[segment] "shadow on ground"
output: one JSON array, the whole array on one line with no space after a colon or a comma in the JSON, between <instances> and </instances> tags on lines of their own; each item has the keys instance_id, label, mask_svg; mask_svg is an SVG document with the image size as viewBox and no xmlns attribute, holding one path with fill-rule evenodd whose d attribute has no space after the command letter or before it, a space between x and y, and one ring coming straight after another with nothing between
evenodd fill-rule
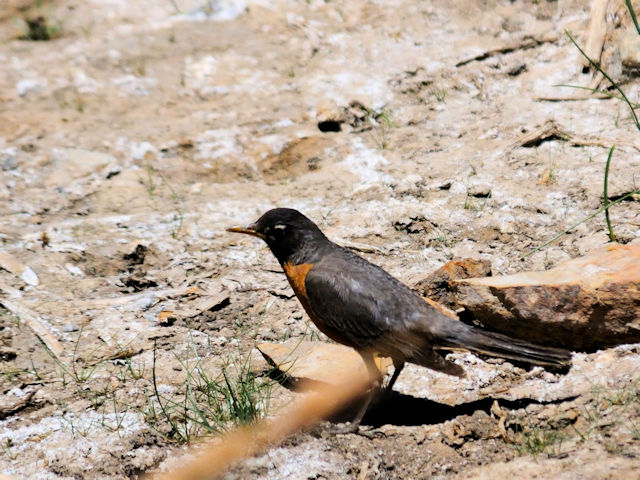
<instances>
[{"instance_id":1,"label":"shadow on ground","mask_svg":"<svg viewBox=\"0 0 640 480\"><path fill-rule=\"evenodd\" d=\"M471 415L477 411L483 411L489 415L493 404L497 400L502 408L513 410L524 408L532 404L546 405L569 401L576 397L572 397L550 402L543 402L531 399L508 400L497 398L487 398L454 406L439 403L428 399L415 397L394 391L388 394L383 394L373 402L360 424L376 428L385 425L407 426L432 425L446 422L460 416ZM360 403L354 402L339 413L331 418L330 422L348 422L352 420Z\"/></svg>"}]
</instances>

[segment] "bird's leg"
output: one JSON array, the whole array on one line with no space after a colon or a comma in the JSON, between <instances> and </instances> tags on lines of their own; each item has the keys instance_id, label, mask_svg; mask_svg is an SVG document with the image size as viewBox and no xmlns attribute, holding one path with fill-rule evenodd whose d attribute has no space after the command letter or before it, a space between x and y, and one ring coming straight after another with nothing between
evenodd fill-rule
<instances>
[{"instance_id":1,"label":"bird's leg","mask_svg":"<svg viewBox=\"0 0 640 480\"><path fill-rule=\"evenodd\" d=\"M385 393L388 394L391 392L394 385L399 375L405 366L405 362L402 360L396 360L394 357L393 362L394 368L394 372L390 380L385 389Z\"/></svg>"},{"instance_id":2,"label":"bird's leg","mask_svg":"<svg viewBox=\"0 0 640 480\"><path fill-rule=\"evenodd\" d=\"M381 374L375 362L373 353L371 352L360 351L359 353L361 356L367 368L370 380L371 386L366 400L363 404L360 410L352 422L356 430L358 427L372 400L376 393L379 389L382 381Z\"/></svg>"},{"instance_id":3,"label":"bird's leg","mask_svg":"<svg viewBox=\"0 0 640 480\"><path fill-rule=\"evenodd\" d=\"M338 433L358 433L359 427L362 419L376 393L379 389L381 384L381 374L376 364L375 364L373 352L367 351L359 351L358 353L360 354L367 368L371 384L367 397L349 426Z\"/></svg>"}]
</instances>

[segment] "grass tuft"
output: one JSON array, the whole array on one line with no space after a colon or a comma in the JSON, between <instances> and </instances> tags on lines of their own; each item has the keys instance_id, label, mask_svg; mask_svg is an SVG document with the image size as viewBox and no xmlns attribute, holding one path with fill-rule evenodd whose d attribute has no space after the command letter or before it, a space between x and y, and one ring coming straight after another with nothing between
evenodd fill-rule
<instances>
[{"instance_id":1,"label":"grass tuft","mask_svg":"<svg viewBox=\"0 0 640 480\"><path fill-rule=\"evenodd\" d=\"M62 32L62 28L60 22L54 22L42 15L31 18L23 18L26 24L27 30L20 38L21 40L38 41L49 41L61 36Z\"/></svg>"},{"instance_id":2,"label":"grass tuft","mask_svg":"<svg viewBox=\"0 0 640 480\"><path fill-rule=\"evenodd\" d=\"M260 376L253 372L248 359L228 362L217 376L213 377L208 374L202 364L201 358L196 354L195 362L178 359L186 373L186 377L182 384L171 393L161 393L156 375L156 349L154 346L154 361L152 371L152 390L147 392L147 406L144 416L150 425L169 440L180 444L189 443L204 435L223 433L234 426L251 424L263 418L268 412L273 381L267 377Z\"/></svg>"},{"instance_id":3,"label":"grass tuft","mask_svg":"<svg viewBox=\"0 0 640 480\"><path fill-rule=\"evenodd\" d=\"M609 237L612 242L616 241L610 219L609 210L612 206L631 197L633 198L640 193L640 189L635 190L626 194L612 202L609 202L608 195L608 178L610 163L615 146L611 146L605 168L604 179L604 187L603 200L604 206L545 242L521 257L522 260L545 248L558 239L574 230L577 227L604 211ZM578 44L568 30L565 30L566 35L587 61L607 79L619 94L621 96L610 95L610 96L621 99L628 107L635 126L640 131L640 123L634 109L639 105L630 101L617 83L592 59L588 56ZM640 34L635 14L629 0L626 3L639 34ZM607 93L603 91L581 87L574 88L584 88L601 93ZM571 86L569 85L560 85L563 86Z\"/></svg>"},{"instance_id":4,"label":"grass tuft","mask_svg":"<svg viewBox=\"0 0 640 480\"><path fill-rule=\"evenodd\" d=\"M529 454L537 457L538 455L545 454L549 457L555 457L559 455L562 443L567 437L557 430L549 430L534 426L533 428L525 430L522 435L522 439L520 443L515 446L517 452L522 455Z\"/></svg>"},{"instance_id":5,"label":"grass tuft","mask_svg":"<svg viewBox=\"0 0 640 480\"><path fill-rule=\"evenodd\" d=\"M390 131L394 126L389 110L383 109L379 111L372 110L368 111L368 119L370 123L374 128L372 135L378 146L382 150L389 148L389 137Z\"/></svg>"},{"instance_id":6,"label":"grass tuft","mask_svg":"<svg viewBox=\"0 0 640 480\"><path fill-rule=\"evenodd\" d=\"M163 386L157 372L157 349L154 343L152 369L146 369L144 363L131 361L128 347L119 347L121 352L93 361L85 360L92 357L92 352L81 352L82 328L73 349L73 356L67 361L60 360L42 344L57 366L52 382L61 383L64 388L72 385L81 397L89 401L91 409L102 414L102 421L88 424L79 420L82 414L70 412L66 420L73 435L87 436L91 429L99 427L119 435L131 418L137 418L169 442L181 444L193 442L203 436L221 433L237 425L251 424L265 417L269 410L272 387L277 383L268 376L253 372L248 356L241 358L227 358L221 368L216 367L213 375L209 373L196 349L190 329L190 350L184 358L175 355L177 363L186 374L183 381L177 385ZM3 376L13 378L21 372L4 371Z\"/></svg>"}]
</instances>

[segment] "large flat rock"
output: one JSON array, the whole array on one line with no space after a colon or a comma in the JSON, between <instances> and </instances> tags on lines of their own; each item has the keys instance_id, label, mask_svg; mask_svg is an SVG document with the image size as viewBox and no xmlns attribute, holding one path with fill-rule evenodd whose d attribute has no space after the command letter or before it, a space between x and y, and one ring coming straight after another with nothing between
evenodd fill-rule
<instances>
[{"instance_id":1,"label":"large flat rock","mask_svg":"<svg viewBox=\"0 0 640 480\"><path fill-rule=\"evenodd\" d=\"M450 282L455 292L456 307L463 307L479 322L487 328L540 344L564 347L577 351L589 351L609 346L640 341L640 244L614 245L594 251L588 255L565 262L547 271L527 272L511 275L481 278L459 279Z\"/></svg>"}]
</instances>

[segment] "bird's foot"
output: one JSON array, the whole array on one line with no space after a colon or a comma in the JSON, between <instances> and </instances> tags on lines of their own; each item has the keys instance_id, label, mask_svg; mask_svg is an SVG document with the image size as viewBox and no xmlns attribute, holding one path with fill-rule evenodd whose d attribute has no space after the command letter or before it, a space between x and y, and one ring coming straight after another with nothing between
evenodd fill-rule
<instances>
[{"instance_id":1,"label":"bird's foot","mask_svg":"<svg viewBox=\"0 0 640 480\"><path fill-rule=\"evenodd\" d=\"M385 400L392 396L396 394L392 387L391 388L387 387L382 388L379 394L380 397Z\"/></svg>"}]
</instances>

